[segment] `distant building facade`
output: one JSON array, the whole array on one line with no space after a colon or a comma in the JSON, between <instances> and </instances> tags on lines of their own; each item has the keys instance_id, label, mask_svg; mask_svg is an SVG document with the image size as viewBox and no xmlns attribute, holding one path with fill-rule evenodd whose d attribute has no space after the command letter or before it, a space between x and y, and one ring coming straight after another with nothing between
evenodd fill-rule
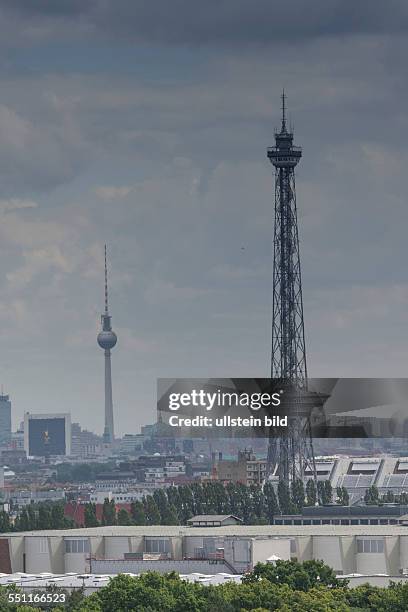
<instances>
[{"instance_id":1,"label":"distant building facade","mask_svg":"<svg viewBox=\"0 0 408 612\"><path fill-rule=\"evenodd\" d=\"M396 457L385 455L383 456L364 456L360 457L332 456L317 457L315 463L318 480L329 480L334 491L337 487L345 487L349 494L351 504L357 503L364 499L365 491L372 486L376 486L381 496L391 491L395 494L408 493L408 457L404 456ZM311 471L306 470L306 477L313 478Z\"/></svg>"},{"instance_id":2,"label":"distant building facade","mask_svg":"<svg viewBox=\"0 0 408 612\"><path fill-rule=\"evenodd\" d=\"M284 515L276 515L272 521L274 525L389 525L406 524L406 518L408 514L408 506L396 504L343 506L334 504L323 506L310 506L302 508L301 514Z\"/></svg>"},{"instance_id":3,"label":"distant building facade","mask_svg":"<svg viewBox=\"0 0 408 612\"><path fill-rule=\"evenodd\" d=\"M11 439L11 403L9 395L0 394L0 446L5 446L9 444Z\"/></svg>"},{"instance_id":4,"label":"distant building facade","mask_svg":"<svg viewBox=\"0 0 408 612\"><path fill-rule=\"evenodd\" d=\"M266 459L257 459L250 448L238 452L238 461L219 459L215 467L214 472L218 480L225 482L235 482L244 484L249 486L254 484L259 485L264 483L266 476L267 463Z\"/></svg>"},{"instance_id":5,"label":"distant building facade","mask_svg":"<svg viewBox=\"0 0 408 612\"><path fill-rule=\"evenodd\" d=\"M59 456L66 456L71 454L71 422L69 414L36 414L26 413L24 419L24 447L28 456L40 457Z\"/></svg>"},{"instance_id":6,"label":"distant building facade","mask_svg":"<svg viewBox=\"0 0 408 612\"><path fill-rule=\"evenodd\" d=\"M82 429L78 423L73 423L71 429L71 456L83 459L98 458L103 454L103 441L101 437L90 431Z\"/></svg>"},{"instance_id":7,"label":"distant building facade","mask_svg":"<svg viewBox=\"0 0 408 612\"><path fill-rule=\"evenodd\" d=\"M141 434L126 434L119 440L118 444L119 454L130 455L140 453L143 449L143 444L145 440L145 436Z\"/></svg>"}]
</instances>

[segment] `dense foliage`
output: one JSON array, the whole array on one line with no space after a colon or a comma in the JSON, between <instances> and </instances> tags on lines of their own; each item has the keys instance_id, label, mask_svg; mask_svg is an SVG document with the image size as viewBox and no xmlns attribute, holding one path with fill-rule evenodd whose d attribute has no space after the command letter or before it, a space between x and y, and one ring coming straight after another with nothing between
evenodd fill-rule
<instances>
[{"instance_id":1,"label":"dense foliage","mask_svg":"<svg viewBox=\"0 0 408 612\"><path fill-rule=\"evenodd\" d=\"M317 490L312 480L308 481L305 488L302 481L298 480L292 483L290 487L285 483L281 482L276 490L269 482L262 487L255 485L247 486L237 483L225 484L215 481L178 486L155 490L153 494L131 504L130 512L122 507L117 511L114 501L105 500L102 510L102 518L98 521L95 504L85 504L85 527L95 527L99 525L185 525L192 516L199 514L233 514L242 519L244 524L271 524L276 515L300 513L303 506L323 505L333 503L333 492L329 481L319 481ZM32 504L21 510L13 526L10 522L9 514L0 511L0 532L69 528L74 526L71 519L64 517L63 503L48 503ZM367 504L380 503L387 500L380 499L376 487L372 487L366 491L365 500ZM342 486L336 489L336 503L347 505L349 501L347 490Z\"/></svg>"},{"instance_id":2,"label":"dense foliage","mask_svg":"<svg viewBox=\"0 0 408 612\"><path fill-rule=\"evenodd\" d=\"M208 586L182 581L176 573L162 575L150 571L137 577L119 575L112 579L107 586L87 597L79 590L68 596L64 605L49 604L55 612L126 612L130 610L137 612L239 612L272 612L398 612L408 610L408 584L393 583L387 588L374 587L367 584L354 588L349 588L346 581L336 579L333 570L319 561L308 561L301 564L294 561L279 561L275 564L258 564L253 571L246 576L241 584L228 582L215 586ZM8 603L8 593L17 589L13 586L0 588L0 609L5 612L27 612L33 608Z\"/></svg>"},{"instance_id":3,"label":"dense foliage","mask_svg":"<svg viewBox=\"0 0 408 612\"><path fill-rule=\"evenodd\" d=\"M313 481L309 480L304 488L302 480L297 480L289 485L281 481L276 489L268 482L262 487L255 485L247 486L237 483L224 484L216 481L192 484L155 490L153 494L131 504L130 511L123 507L117 507L114 501L105 500L102 510L102 517L97 518L96 505L92 503L85 504L84 519L86 528L102 525L185 525L192 516L200 514L233 514L241 518L244 524L271 524L276 515L300 513L303 506L325 505L335 502L342 505L349 505L349 496L345 487L338 487L334 493L329 481L319 481L316 489ZM61 502L30 504L20 511L13 526L6 512L0 510L0 533L11 531L26 531L40 529L60 529L74 527L73 521L64 516L64 504ZM366 491L365 500L366 505L377 505L385 502L408 503L408 494L402 494L398 497L391 493L380 497L377 487L373 486Z\"/></svg>"},{"instance_id":4,"label":"dense foliage","mask_svg":"<svg viewBox=\"0 0 408 612\"><path fill-rule=\"evenodd\" d=\"M64 508L65 504L62 502L43 502L45 503L30 504L20 510L13 524L10 519L10 515L4 511L0 511L0 533L16 531L26 531L56 529L68 529L75 526L72 520L64 516Z\"/></svg>"},{"instance_id":5,"label":"dense foliage","mask_svg":"<svg viewBox=\"0 0 408 612\"><path fill-rule=\"evenodd\" d=\"M305 491L302 481L298 480L290 487L280 482L277 492L269 482L262 487L255 485L247 486L236 483L225 484L215 481L155 490L152 495L147 495L143 500L132 503L130 514L123 509L116 515L113 511L107 517L106 501L103 510L102 524L143 525L185 525L192 516L200 514L233 514L242 519L244 524L270 524L276 514L300 512L303 505L313 505L318 499L321 504L332 502L332 487L328 481L320 483L316 491L313 482ZM95 505L87 504L85 522L86 526L94 526L98 524Z\"/></svg>"}]
</instances>

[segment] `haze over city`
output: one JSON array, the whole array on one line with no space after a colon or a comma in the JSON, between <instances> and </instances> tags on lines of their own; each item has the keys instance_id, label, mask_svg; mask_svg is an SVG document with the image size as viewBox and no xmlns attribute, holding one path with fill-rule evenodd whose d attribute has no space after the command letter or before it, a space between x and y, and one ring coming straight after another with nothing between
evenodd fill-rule
<instances>
[{"instance_id":1,"label":"haze over city","mask_svg":"<svg viewBox=\"0 0 408 612\"><path fill-rule=\"evenodd\" d=\"M308 364L310 376L406 376L408 288L406 266L406 131L408 126L406 71L406 3L393 1L385 15L378 1L371 2L369 20L362 3L342 12L343 2L315 2L313 14L298 0L276 7L265 1L250 3L230 0L200 4L201 20L190 2L159 3L155 9L140 2L103 3L99 2L42 3L40 8L23 1L3 2L0 12L1 49L0 76L0 268L2 283L0 302L0 381L13 400L13 426L19 424L24 412L71 412L72 420L101 433L103 428L103 354L95 342L104 306L104 243L108 245L111 314L119 345L111 352L116 433L136 432L140 425L155 420L156 377L265 376L269 374L272 295L273 176L266 154L279 124L281 91L284 86L296 144L303 147L303 158L296 171ZM183 29L175 14L183 12Z\"/></svg>"}]
</instances>

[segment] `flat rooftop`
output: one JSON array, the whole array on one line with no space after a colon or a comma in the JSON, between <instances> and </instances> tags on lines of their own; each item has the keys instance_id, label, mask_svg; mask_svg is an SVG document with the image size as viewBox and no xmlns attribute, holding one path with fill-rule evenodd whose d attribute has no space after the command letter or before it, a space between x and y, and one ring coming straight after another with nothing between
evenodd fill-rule
<instances>
[{"instance_id":1,"label":"flat rooftop","mask_svg":"<svg viewBox=\"0 0 408 612\"><path fill-rule=\"evenodd\" d=\"M70 538L99 537L164 536L223 536L255 537L259 536L280 537L321 536L345 536L350 535L357 536L361 535L374 536L408 536L408 526L400 525L293 525L235 525L215 527L169 526L158 525L156 526L101 526L90 528L81 528L57 530L42 530L22 532L12 532L0 534L0 539L5 537L16 538L28 536L33 537L63 537Z\"/></svg>"},{"instance_id":2,"label":"flat rooftop","mask_svg":"<svg viewBox=\"0 0 408 612\"><path fill-rule=\"evenodd\" d=\"M107 586L110 580L115 577L115 574L77 574L73 573L59 574L44 573L32 574L18 572L13 574L0 574L0 586L6 586L12 584L29 591L32 589L44 589L54 585L63 589L79 589L84 587L86 592L90 590L91 592L99 588ZM191 582L198 582L204 584L221 584L227 581L240 582L243 576L223 573L213 574L191 573L189 574L180 574L181 579ZM140 574L133 574L129 572L125 574L136 577Z\"/></svg>"}]
</instances>

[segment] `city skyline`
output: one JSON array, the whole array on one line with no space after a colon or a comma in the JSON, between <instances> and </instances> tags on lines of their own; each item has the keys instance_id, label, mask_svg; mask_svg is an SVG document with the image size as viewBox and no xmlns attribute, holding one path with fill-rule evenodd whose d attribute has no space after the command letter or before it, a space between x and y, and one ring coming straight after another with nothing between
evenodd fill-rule
<instances>
[{"instance_id":1,"label":"city skyline","mask_svg":"<svg viewBox=\"0 0 408 612\"><path fill-rule=\"evenodd\" d=\"M340 2L319 2L311 15L299 0L277 8L263 1L256 4L227 1L216 12L211 5L203 6L199 25L190 3L180 0L184 29L164 2L154 12L137 2L122 2L122 11L115 11L113 3L28 6L23 1L4 2L0 14L2 57L0 111L0 272L3 283L0 301L0 381L12 402L14 430L25 413L67 412L86 429L103 432L104 388L101 352L95 344L102 298L103 244L108 243L112 276L110 297L120 344L114 356L115 427L119 436L155 419L157 377L253 377L269 375L272 297L273 188L271 170L264 153L280 123L280 93L283 86L288 96L289 115L306 155L297 175L306 337L309 376L406 376L408 282L405 263L406 228L408 220L405 178L408 92L404 62L407 5L395 1L385 15L379 2L371 2L369 19L363 3L349 9L345 20Z\"/></svg>"}]
</instances>

